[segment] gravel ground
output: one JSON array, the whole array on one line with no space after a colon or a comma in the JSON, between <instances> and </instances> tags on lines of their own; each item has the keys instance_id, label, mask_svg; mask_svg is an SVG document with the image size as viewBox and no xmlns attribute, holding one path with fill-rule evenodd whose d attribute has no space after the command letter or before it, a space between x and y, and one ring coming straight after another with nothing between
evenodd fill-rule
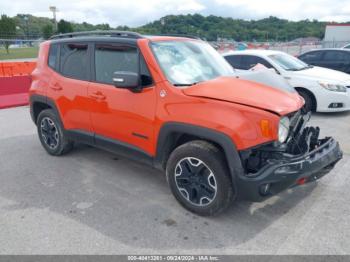
<instances>
[{"instance_id":1,"label":"gravel ground","mask_svg":"<svg viewBox=\"0 0 350 262\"><path fill-rule=\"evenodd\" d=\"M232 205L226 213L214 218L202 218L188 212L181 207L172 196L162 173L103 151L85 146L80 146L64 157L51 157L41 147L27 107L0 110L0 254L220 254L350 254L350 135L350 113L328 114L315 114L311 123L321 125L322 134L336 137L344 150L344 157L332 172L316 183L312 183L289 190L262 203L238 202Z\"/></svg>"}]
</instances>

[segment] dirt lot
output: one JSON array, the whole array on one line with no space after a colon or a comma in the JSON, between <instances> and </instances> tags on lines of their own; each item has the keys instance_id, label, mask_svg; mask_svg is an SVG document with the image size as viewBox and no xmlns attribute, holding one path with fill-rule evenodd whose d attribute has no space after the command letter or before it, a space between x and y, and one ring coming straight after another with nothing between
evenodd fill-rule
<instances>
[{"instance_id":1,"label":"dirt lot","mask_svg":"<svg viewBox=\"0 0 350 262\"><path fill-rule=\"evenodd\" d=\"M0 254L179 254L350 254L350 113L332 114L315 114L311 123L320 125L323 135L331 135L339 140L344 151L344 158L331 173L317 182L296 188L261 203L237 202L224 214L215 218L202 218L187 212L175 201L168 188L163 174L152 169L87 146L80 146L67 156L58 158L49 156L42 148L37 137L35 125L31 122L28 107L0 110Z\"/></svg>"}]
</instances>

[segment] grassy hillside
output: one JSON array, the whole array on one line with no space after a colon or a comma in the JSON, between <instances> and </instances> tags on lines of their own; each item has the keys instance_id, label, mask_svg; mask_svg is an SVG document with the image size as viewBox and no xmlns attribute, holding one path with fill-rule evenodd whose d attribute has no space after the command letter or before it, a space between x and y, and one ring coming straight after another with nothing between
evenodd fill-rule
<instances>
[{"instance_id":1,"label":"grassy hillside","mask_svg":"<svg viewBox=\"0 0 350 262\"><path fill-rule=\"evenodd\" d=\"M10 49L10 53L8 55L5 50L6 49L0 48L0 60L14 59L29 58L36 58L38 54L38 48L36 47L30 47L26 48L18 48Z\"/></svg>"},{"instance_id":2,"label":"grassy hillside","mask_svg":"<svg viewBox=\"0 0 350 262\"><path fill-rule=\"evenodd\" d=\"M103 24L93 25L86 22L80 23L71 22L71 30L77 31L113 29L124 30L131 30L149 34L189 34L199 36L211 41L220 38L233 39L239 41L287 41L302 37L314 37L323 38L326 22L320 22L316 20L290 21L273 17L257 20L246 20L215 16L203 16L199 14L187 15L169 15L148 24L135 28L128 27L123 25L113 28L108 24ZM43 36L43 28L48 25L53 25L53 21L45 17L36 17L31 15L19 14L14 17L18 29L17 36L39 37Z\"/></svg>"},{"instance_id":3,"label":"grassy hillside","mask_svg":"<svg viewBox=\"0 0 350 262\"><path fill-rule=\"evenodd\" d=\"M312 37L323 38L326 22L305 20L296 22L275 17L271 17L259 20L244 20L220 17L211 15L206 17L198 14L192 15L169 15L161 19L135 29L141 32L155 34L159 33L186 34L196 35L205 38L210 41L220 38L233 39L239 41L287 41L302 37Z\"/></svg>"}]
</instances>

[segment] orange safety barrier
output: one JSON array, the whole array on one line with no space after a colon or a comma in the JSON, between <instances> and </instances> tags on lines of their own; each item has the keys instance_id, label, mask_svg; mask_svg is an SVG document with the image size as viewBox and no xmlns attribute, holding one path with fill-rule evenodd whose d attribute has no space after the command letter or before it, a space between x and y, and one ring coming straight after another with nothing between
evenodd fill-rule
<instances>
[{"instance_id":1,"label":"orange safety barrier","mask_svg":"<svg viewBox=\"0 0 350 262\"><path fill-rule=\"evenodd\" d=\"M19 76L30 75L35 68L36 64L36 62L0 62L0 77L6 77Z\"/></svg>"},{"instance_id":2,"label":"orange safety barrier","mask_svg":"<svg viewBox=\"0 0 350 262\"><path fill-rule=\"evenodd\" d=\"M0 109L5 108L26 105L28 104L28 93L31 83L31 77L30 75L36 66L36 62L0 62Z\"/></svg>"}]
</instances>

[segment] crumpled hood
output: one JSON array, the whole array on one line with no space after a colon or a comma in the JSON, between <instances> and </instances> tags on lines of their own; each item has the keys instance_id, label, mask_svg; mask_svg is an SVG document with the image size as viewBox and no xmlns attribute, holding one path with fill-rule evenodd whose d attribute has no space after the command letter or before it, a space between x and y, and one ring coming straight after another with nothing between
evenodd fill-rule
<instances>
[{"instance_id":1,"label":"crumpled hood","mask_svg":"<svg viewBox=\"0 0 350 262\"><path fill-rule=\"evenodd\" d=\"M185 89L183 89L184 94L191 96L200 97L225 101L254 107L274 112L280 115L284 115L298 110L303 106L304 102L302 98L296 93L287 92L251 81L244 80L234 77L221 77L209 81L203 82Z\"/></svg>"}]
</instances>

